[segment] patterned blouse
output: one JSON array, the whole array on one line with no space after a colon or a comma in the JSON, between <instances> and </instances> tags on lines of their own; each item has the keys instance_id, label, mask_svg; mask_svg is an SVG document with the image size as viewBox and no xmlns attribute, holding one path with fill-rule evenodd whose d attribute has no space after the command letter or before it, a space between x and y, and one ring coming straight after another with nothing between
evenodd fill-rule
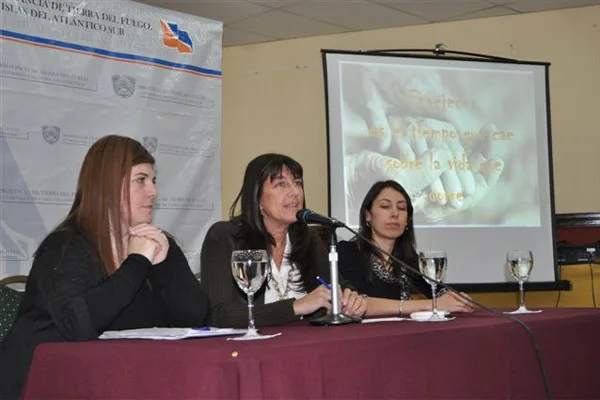
<instances>
[{"instance_id":1,"label":"patterned blouse","mask_svg":"<svg viewBox=\"0 0 600 400\"><path fill-rule=\"evenodd\" d=\"M370 259L373 273L381 280L386 283L391 284L397 283L400 287L400 300L408 300L410 297L411 291L408 278L406 274L406 269L400 266L400 273L397 277L391 270L387 270L383 265L379 257L378 257L371 253Z\"/></svg>"}]
</instances>

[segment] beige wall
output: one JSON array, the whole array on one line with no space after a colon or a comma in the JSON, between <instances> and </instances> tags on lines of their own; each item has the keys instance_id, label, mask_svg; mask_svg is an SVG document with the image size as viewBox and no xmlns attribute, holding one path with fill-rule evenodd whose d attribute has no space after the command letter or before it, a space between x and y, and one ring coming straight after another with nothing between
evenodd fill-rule
<instances>
[{"instance_id":1,"label":"beige wall","mask_svg":"<svg viewBox=\"0 0 600 400\"><path fill-rule=\"evenodd\" d=\"M305 178L308 206L319 212L327 212L327 158L323 74L320 49L432 48L435 43L442 42L450 49L501 56L531 61L551 62L550 74L555 196L557 212L600 212L600 5L561 11L539 13L326 36L235 47L224 48L223 111L223 179L223 210L227 210L240 186L245 165L254 156L267 151L279 151L298 159L305 168Z\"/></svg>"},{"instance_id":2,"label":"beige wall","mask_svg":"<svg viewBox=\"0 0 600 400\"><path fill-rule=\"evenodd\" d=\"M600 212L600 6L568 10L540 13L327 36L225 48L223 74L222 193L224 216L240 187L244 169L248 161L259 154L270 151L286 153L301 162L305 169L305 181L308 206L318 212L327 212L327 155L323 75L320 49L361 50L391 48L432 48L436 42L444 42L448 49L488 54L524 60L551 62L550 75L555 195L556 212ZM487 302L513 303L515 295L484 295ZM536 302L552 303L553 293L535 294ZM580 304L579 297L573 302Z\"/></svg>"},{"instance_id":3,"label":"beige wall","mask_svg":"<svg viewBox=\"0 0 600 400\"><path fill-rule=\"evenodd\" d=\"M526 293L526 304L528 308L543 307L556 307L558 299L558 307L593 307L595 304L600 306L600 264L595 264L589 265L583 264L581 265L570 265L561 267L561 279L570 281L572 287L570 291L562 291L559 295L558 291ZM500 308L509 307L516 307L518 304L518 293L479 293L470 295L476 300L487 306ZM593 272L593 285L591 278Z\"/></svg>"}]
</instances>

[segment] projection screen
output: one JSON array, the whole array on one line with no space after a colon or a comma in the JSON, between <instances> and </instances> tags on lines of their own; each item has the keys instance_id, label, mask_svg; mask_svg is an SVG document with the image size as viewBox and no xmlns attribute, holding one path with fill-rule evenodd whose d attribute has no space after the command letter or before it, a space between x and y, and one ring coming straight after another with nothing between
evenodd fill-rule
<instances>
[{"instance_id":1,"label":"projection screen","mask_svg":"<svg viewBox=\"0 0 600 400\"><path fill-rule=\"evenodd\" d=\"M358 227L358 212L365 194L375 181L392 179L403 185L412 199L418 249L446 249L448 256L448 267L445 282L458 284L481 284L514 282L505 268L506 251L524 249L533 251L535 264L529 282L557 282L553 220L554 206L553 199L548 86L548 63L387 54L373 54L323 50L325 76L328 134L329 178L329 214L354 228ZM342 238L350 237L340 232Z\"/></svg>"}]
</instances>

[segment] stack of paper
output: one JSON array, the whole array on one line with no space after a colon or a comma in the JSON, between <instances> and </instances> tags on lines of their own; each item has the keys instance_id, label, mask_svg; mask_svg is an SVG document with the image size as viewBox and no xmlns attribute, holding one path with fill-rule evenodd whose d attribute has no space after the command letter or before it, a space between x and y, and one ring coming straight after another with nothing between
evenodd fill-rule
<instances>
[{"instance_id":1,"label":"stack of paper","mask_svg":"<svg viewBox=\"0 0 600 400\"><path fill-rule=\"evenodd\" d=\"M232 335L237 335L246 333L246 329L220 328L205 327L195 328L177 328L155 327L153 328L146 328L115 331L106 331L98 338L103 339L144 339L167 340L175 340L196 337L206 337Z\"/></svg>"}]
</instances>

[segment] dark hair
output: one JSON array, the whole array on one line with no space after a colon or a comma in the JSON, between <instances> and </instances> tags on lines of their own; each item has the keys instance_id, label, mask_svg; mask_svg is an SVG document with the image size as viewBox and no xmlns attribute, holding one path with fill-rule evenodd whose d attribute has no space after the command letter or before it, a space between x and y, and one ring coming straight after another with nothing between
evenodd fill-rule
<instances>
[{"instance_id":1,"label":"dark hair","mask_svg":"<svg viewBox=\"0 0 600 400\"><path fill-rule=\"evenodd\" d=\"M376 182L368 191L362 203L359 213L359 232L371 240L373 238L371 226L367 223L367 212L371 211L374 201L384 189L390 188L402 194L406 200L407 204L407 229L400 237L396 238L392 253L395 257L400 259L413 267L417 267L418 257L416 250L416 242L413 223L413 206L410 198L407 192L397 181L390 180ZM383 261L383 254L376 248L365 241L354 238L359 248L363 258L362 263L365 269L367 280L372 281L372 268L370 260L371 253ZM393 262L391 263L393 274L398 275L402 272L400 266Z\"/></svg>"},{"instance_id":2,"label":"dark hair","mask_svg":"<svg viewBox=\"0 0 600 400\"><path fill-rule=\"evenodd\" d=\"M281 175L283 169L287 168L296 179L303 177L303 168L297 161L285 155L273 153L267 153L254 158L246 167L243 183L239 193L230 208L230 220L239 225L239 236L248 248L259 248L266 249L270 257L271 254L270 247L275 244L274 238L266 229L260 209L260 199L262 195L264 181L268 179L272 180ZM310 235L306 225L298 222L290 225L288 232L293 245L289 260L297 265L300 271L302 286L306 289L313 286L317 275L316 264L309 261L314 249L316 235ZM306 200L302 199L304 209Z\"/></svg>"},{"instance_id":3,"label":"dark hair","mask_svg":"<svg viewBox=\"0 0 600 400\"><path fill-rule=\"evenodd\" d=\"M121 255L123 251L123 236L120 228L121 222L121 194L125 193L124 199L126 210L130 209L129 188L129 176L133 166L145 163L155 165L155 159L142 144L132 138L115 135L109 135L101 138L90 147L82 163L73 204L67 216L54 231L64 230L81 232L89 242L109 274L115 271L110 226L112 220L117 255Z\"/></svg>"}]
</instances>

